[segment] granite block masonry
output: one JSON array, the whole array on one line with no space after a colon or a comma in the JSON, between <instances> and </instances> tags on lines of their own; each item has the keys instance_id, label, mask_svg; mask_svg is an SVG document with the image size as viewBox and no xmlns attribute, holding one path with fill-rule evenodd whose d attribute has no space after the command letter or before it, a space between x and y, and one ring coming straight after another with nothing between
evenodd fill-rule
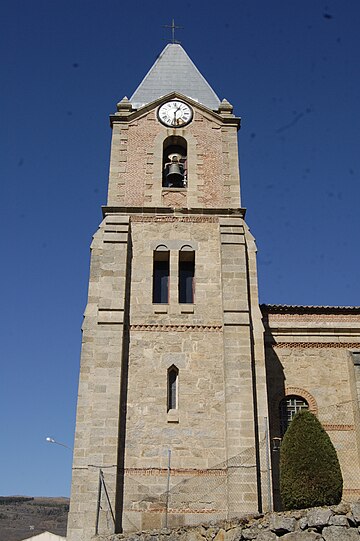
<instances>
[{"instance_id":1,"label":"granite block masonry","mask_svg":"<svg viewBox=\"0 0 360 541\"><path fill-rule=\"evenodd\" d=\"M123 98L110 118L112 134L107 204L103 208L103 218L92 240L88 300L84 315L71 496L67 541L87 541L97 534L187 526L233 518L243 514L280 509L278 456L282 437L295 412L306 407L315 413L330 435L339 457L344 480L344 498L355 502L360 494L360 357L360 307L300 307L265 305L259 307L255 241L245 221L245 209L241 206L238 140L240 121L228 100L220 100L178 43L166 47L130 99ZM293 520L284 521L267 532L269 538L299 535L290 529ZM333 517L326 533L328 538L346 527L344 519ZM315 524L305 532L309 539L320 535ZM242 535L251 540L254 533L250 526Z\"/></svg>"},{"instance_id":2,"label":"granite block masonry","mask_svg":"<svg viewBox=\"0 0 360 541\"><path fill-rule=\"evenodd\" d=\"M190 72L188 92L181 93L183 78L180 74L171 91L153 97L152 76L147 77L141 90L142 104L123 99L111 119L112 138L107 206L103 208L103 220L92 241L88 303L85 311L68 536L69 541L82 541L98 533L200 523L205 515L209 520L235 516L239 511L252 512L270 505L267 487L271 481L266 463L264 418L268 418L263 329L258 301L255 244L244 219L244 210L240 205L240 181L237 139L240 119L234 116L230 104L219 100L179 45L168 45L155 67L161 84L168 79L161 70L167 70L168 61L179 62L179 69ZM189 122L177 116L183 103L193 113ZM169 172L170 163L177 163L175 178ZM172 113L159 119L159 107Z\"/></svg>"}]
</instances>

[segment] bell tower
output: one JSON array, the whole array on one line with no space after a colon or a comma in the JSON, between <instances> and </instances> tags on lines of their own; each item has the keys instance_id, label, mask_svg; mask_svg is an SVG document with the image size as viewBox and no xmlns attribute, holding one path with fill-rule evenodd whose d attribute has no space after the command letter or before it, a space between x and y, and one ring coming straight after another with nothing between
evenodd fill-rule
<instances>
[{"instance_id":1,"label":"bell tower","mask_svg":"<svg viewBox=\"0 0 360 541\"><path fill-rule=\"evenodd\" d=\"M84 319L68 540L85 541L98 534L176 526L235 516L268 508L270 478L266 478L264 425L268 419L262 323L257 291L256 246L244 220L245 210L241 207L237 133L241 123L229 102L219 99L179 44L168 44L130 99L122 99L110 119L113 133L112 137L107 205L103 209L103 219L91 245L91 263L88 300Z\"/></svg>"}]
</instances>

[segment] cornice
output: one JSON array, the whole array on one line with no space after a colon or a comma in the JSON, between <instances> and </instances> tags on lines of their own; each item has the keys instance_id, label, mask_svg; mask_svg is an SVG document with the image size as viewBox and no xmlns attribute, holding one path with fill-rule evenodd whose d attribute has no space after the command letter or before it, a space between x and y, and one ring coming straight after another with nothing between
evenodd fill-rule
<instances>
[{"instance_id":1,"label":"cornice","mask_svg":"<svg viewBox=\"0 0 360 541\"><path fill-rule=\"evenodd\" d=\"M322 306L300 305L288 305L266 304L261 304L260 308L263 314L280 314L284 315L287 314L292 315L315 314L360 314L360 306Z\"/></svg>"},{"instance_id":2,"label":"cornice","mask_svg":"<svg viewBox=\"0 0 360 541\"><path fill-rule=\"evenodd\" d=\"M178 92L174 91L153 101L138 109L130 109L131 104L129 101L129 108L110 115L110 125L113 126L113 123L129 123L140 118L160 105L171 99L178 99L184 101L205 114L222 124L228 125L232 125L239 130L241 126L241 118L233 115L225 114L221 114L212 110L200 103Z\"/></svg>"},{"instance_id":3,"label":"cornice","mask_svg":"<svg viewBox=\"0 0 360 541\"><path fill-rule=\"evenodd\" d=\"M102 213L104 218L109 215L117 214L124 215L158 216L172 216L176 217L189 216L198 216L202 215L207 216L229 217L242 219L245 217L246 209L244 208L189 208L183 207L179 208L163 207L146 207L102 206Z\"/></svg>"}]
</instances>

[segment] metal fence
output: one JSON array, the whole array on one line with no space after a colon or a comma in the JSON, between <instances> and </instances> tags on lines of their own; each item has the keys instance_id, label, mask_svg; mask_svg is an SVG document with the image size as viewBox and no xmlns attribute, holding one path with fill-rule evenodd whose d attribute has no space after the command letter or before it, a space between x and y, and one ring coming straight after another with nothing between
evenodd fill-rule
<instances>
[{"instance_id":1,"label":"metal fence","mask_svg":"<svg viewBox=\"0 0 360 541\"><path fill-rule=\"evenodd\" d=\"M333 404L318 410L317 415L324 428L327 432L337 452L342 472L344 485L343 490L343 501L354 501L360 498L360 466L359 462L360 450L360 423L358 405L357 401L350 400L341 403Z\"/></svg>"},{"instance_id":2,"label":"metal fence","mask_svg":"<svg viewBox=\"0 0 360 541\"><path fill-rule=\"evenodd\" d=\"M176 463L176 450L164 449L164 464L166 456L168 467L126 470L124 474L124 500L123 504L124 528L128 530L182 525L180 517L186 515L186 524L194 524L211 520L225 519L235 515L241 516L257 509L259 499L265 502L264 511L280 509L279 492L279 473L278 469L281 441L275 442L269 436L265 419L265 435L257 448L249 447L237 455L206 469L180 470L173 467L172 462ZM360 499L360 472L359 457L360 439L357 403L352 401L330 405L317 411L317 416L332 440L338 455L344 481L343 501L352 501ZM113 513L110 501L115 501L115 494L106 486L106 470L99 485L98 533L112 533L114 529ZM143 519L146 514L148 522L144 525ZM257 477L258 489L253 481Z\"/></svg>"}]
</instances>

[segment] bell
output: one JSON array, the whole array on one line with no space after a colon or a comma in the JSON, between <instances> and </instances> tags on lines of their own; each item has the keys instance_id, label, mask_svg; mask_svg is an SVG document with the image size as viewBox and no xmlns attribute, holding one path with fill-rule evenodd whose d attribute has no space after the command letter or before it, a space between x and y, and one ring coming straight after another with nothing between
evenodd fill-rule
<instances>
[{"instance_id":1,"label":"bell","mask_svg":"<svg viewBox=\"0 0 360 541\"><path fill-rule=\"evenodd\" d=\"M172 154L168 156L171 161L168 167L168 171L166 175L166 181L168 187L184 187L184 169L183 165L179 162L179 158L182 156L178 154Z\"/></svg>"},{"instance_id":2,"label":"bell","mask_svg":"<svg viewBox=\"0 0 360 541\"><path fill-rule=\"evenodd\" d=\"M166 178L168 186L181 187L183 186L184 179L183 168L182 164L176 163L171 163L168 168L168 172L166 176Z\"/></svg>"}]
</instances>

